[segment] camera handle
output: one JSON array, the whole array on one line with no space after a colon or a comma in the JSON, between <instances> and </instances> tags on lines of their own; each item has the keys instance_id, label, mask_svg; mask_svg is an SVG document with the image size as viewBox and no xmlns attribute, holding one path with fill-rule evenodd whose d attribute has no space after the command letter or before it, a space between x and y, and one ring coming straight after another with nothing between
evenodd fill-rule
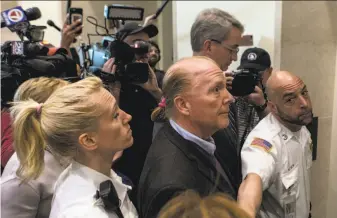
<instances>
[{"instance_id":1,"label":"camera handle","mask_svg":"<svg viewBox=\"0 0 337 218\"><path fill-rule=\"evenodd\" d=\"M88 68L91 66L91 62L89 58L88 52L91 47L91 45L88 45L83 42L80 44L81 52L82 52L83 64L81 67L84 72L84 73L88 72ZM88 75L84 75L85 78Z\"/></svg>"}]
</instances>

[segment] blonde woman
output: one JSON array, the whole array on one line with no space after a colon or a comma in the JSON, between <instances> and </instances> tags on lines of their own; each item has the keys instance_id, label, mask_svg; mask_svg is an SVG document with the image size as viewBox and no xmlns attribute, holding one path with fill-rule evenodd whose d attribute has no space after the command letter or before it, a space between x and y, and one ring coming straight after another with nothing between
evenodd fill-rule
<instances>
[{"instance_id":1,"label":"blonde woman","mask_svg":"<svg viewBox=\"0 0 337 218\"><path fill-rule=\"evenodd\" d=\"M111 168L113 157L115 153L131 146L133 140L129 123L131 116L120 110L114 97L104 88L101 80L96 77L90 77L57 90L48 99L45 103L40 104L32 100L17 103L11 109L11 114L15 118L14 122L15 134L14 141L20 164L18 175L26 181L38 177L42 171L44 166L43 156L46 143L53 150L64 156L72 157L72 162L61 174L56 182L50 217L54 218L59 217L117 217L116 213L105 210L102 200L94 197L101 183L107 180L112 182L116 190L120 203L120 209L124 217L138 217L137 212L130 200L127 193L131 188L123 183L121 178Z\"/></svg>"},{"instance_id":2,"label":"blonde woman","mask_svg":"<svg viewBox=\"0 0 337 218\"><path fill-rule=\"evenodd\" d=\"M68 163L66 159L62 158L50 149L46 148L44 155L45 166L40 175L36 179L30 180L24 182L21 177L17 176L16 173L20 163L15 152L9 160L4 170L1 181L1 199L1 211L2 217L39 218L45 218L49 217L53 192L53 187L60 173L64 170ZM39 103L44 103L54 91L69 84L67 81L55 78L40 77L30 79L21 84L17 90L14 97L14 101L22 101L32 99ZM11 143L11 149L13 146Z\"/></svg>"}]
</instances>

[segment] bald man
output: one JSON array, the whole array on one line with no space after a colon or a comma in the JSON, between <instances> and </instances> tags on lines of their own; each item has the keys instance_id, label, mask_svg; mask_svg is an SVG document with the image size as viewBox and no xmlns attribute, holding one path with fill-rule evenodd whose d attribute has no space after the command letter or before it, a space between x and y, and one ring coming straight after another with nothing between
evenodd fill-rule
<instances>
[{"instance_id":1,"label":"bald man","mask_svg":"<svg viewBox=\"0 0 337 218\"><path fill-rule=\"evenodd\" d=\"M311 101L306 86L301 79L289 72L281 71L275 73L268 79L266 88L271 111L252 131L248 136L244 144L241 152L243 181L240 187L238 199L240 206L248 212L253 217L258 216L272 218L276 217L297 218L308 218L310 213L310 170L312 163L312 143L310 134L305 126L311 122L313 117Z\"/></svg>"},{"instance_id":2,"label":"bald man","mask_svg":"<svg viewBox=\"0 0 337 218\"><path fill-rule=\"evenodd\" d=\"M212 136L216 131L227 127L229 123L228 115L230 102L233 102L233 98L226 89L226 80L222 71L216 63L207 57L191 57L179 61L169 68L164 78L163 93L165 105L160 106L161 112L165 112L167 121L157 134L149 150L141 176L138 194L139 210L140 217L148 218L157 217L160 210L170 199L184 191L190 189L196 191L202 196L206 196L214 192L224 192L236 200L236 191L229 178L228 167L219 161L219 154L216 148L216 143Z\"/></svg>"}]
</instances>

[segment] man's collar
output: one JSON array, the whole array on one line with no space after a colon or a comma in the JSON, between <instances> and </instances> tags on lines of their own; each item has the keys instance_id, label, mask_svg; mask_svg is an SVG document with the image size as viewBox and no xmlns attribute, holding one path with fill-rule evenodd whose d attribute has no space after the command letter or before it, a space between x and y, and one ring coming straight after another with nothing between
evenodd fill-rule
<instances>
[{"instance_id":1,"label":"man's collar","mask_svg":"<svg viewBox=\"0 0 337 218\"><path fill-rule=\"evenodd\" d=\"M185 139L191 141L195 143L205 150L207 152L213 156L216 148L214 141L212 137L210 137L206 140L203 139L186 130L179 125L174 120L170 119L169 121L173 129L180 135Z\"/></svg>"}]
</instances>

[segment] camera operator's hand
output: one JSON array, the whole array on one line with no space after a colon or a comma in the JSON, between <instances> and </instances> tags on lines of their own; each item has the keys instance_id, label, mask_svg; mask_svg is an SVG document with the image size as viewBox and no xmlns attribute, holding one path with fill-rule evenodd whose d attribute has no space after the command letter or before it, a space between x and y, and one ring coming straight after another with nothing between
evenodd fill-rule
<instances>
[{"instance_id":1,"label":"camera operator's hand","mask_svg":"<svg viewBox=\"0 0 337 218\"><path fill-rule=\"evenodd\" d=\"M69 53L69 49L75 38L78 34L75 33L79 31L83 28L83 25L81 25L82 21L80 20L78 20L72 24L69 25L68 22L68 16L70 15L67 15L66 20L63 26L61 33L62 33L61 38L61 43L60 47L67 49Z\"/></svg>"},{"instance_id":2,"label":"camera operator's hand","mask_svg":"<svg viewBox=\"0 0 337 218\"><path fill-rule=\"evenodd\" d=\"M256 109L256 111L260 119L262 119L267 115L269 114L270 110L269 104L267 104L267 100L265 99L264 94L262 90L259 86L255 86L255 88L254 92L244 98L246 99L248 103L253 104Z\"/></svg>"},{"instance_id":3,"label":"camera operator's hand","mask_svg":"<svg viewBox=\"0 0 337 218\"><path fill-rule=\"evenodd\" d=\"M112 95L115 97L117 102L119 103L120 91L121 87L121 83L119 81L115 81L114 83L107 84L108 87L107 87ZM107 73L115 74L116 70L116 65L114 65L115 60L114 58L110 58L103 66L102 71L103 71Z\"/></svg>"},{"instance_id":4,"label":"camera operator's hand","mask_svg":"<svg viewBox=\"0 0 337 218\"><path fill-rule=\"evenodd\" d=\"M157 101L158 102L160 102L162 96L162 92L158 85L157 79L155 74L150 65L148 65L149 69L149 77L147 82L143 84L135 84L141 86L142 88L150 92Z\"/></svg>"},{"instance_id":5,"label":"camera operator's hand","mask_svg":"<svg viewBox=\"0 0 337 218\"><path fill-rule=\"evenodd\" d=\"M266 102L266 98L265 100L263 92L261 88L257 86L255 86L254 92L247 96L245 96L245 98L249 104L252 104L254 106L261 106L265 104Z\"/></svg>"},{"instance_id":6,"label":"camera operator's hand","mask_svg":"<svg viewBox=\"0 0 337 218\"><path fill-rule=\"evenodd\" d=\"M231 90L232 88L232 82L234 78L233 76L234 76L233 72L224 72L226 77L226 86L228 90Z\"/></svg>"},{"instance_id":7,"label":"camera operator's hand","mask_svg":"<svg viewBox=\"0 0 337 218\"><path fill-rule=\"evenodd\" d=\"M156 19L154 19L155 14L153 14L151 15L146 17L144 21L143 27L147 26L148 25L152 24L156 22Z\"/></svg>"}]
</instances>

